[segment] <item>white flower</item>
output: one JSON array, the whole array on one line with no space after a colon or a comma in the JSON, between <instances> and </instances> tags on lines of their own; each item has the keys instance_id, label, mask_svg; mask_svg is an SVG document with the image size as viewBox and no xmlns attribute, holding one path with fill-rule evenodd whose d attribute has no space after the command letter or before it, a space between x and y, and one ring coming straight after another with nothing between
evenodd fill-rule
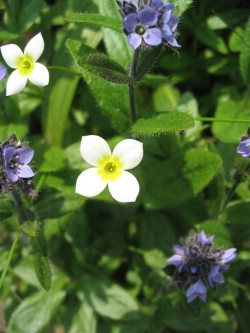
<instances>
[{"instance_id":1,"label":"white flower","mask_svg":"<svg viewBox=\"0 0 250 333\"><path fill-rule=\"evenodd\" d=\"M44 86L48 84L49 80L49 73L46 67L40 63L36 62L41 55L44 49L44 41L41 33L39 33L30 40L25 48L24 53L21 50L17 45L13 44L9 44L1 47L1 52L3 57L5 61L11 68L15 69L11 74L7 82L6 93L7 96L12 95L18 93L23 90L27 83L28 79L35 85L40 86Z\"/></svg>"},{"instance_id":2,"label":"white flower","mask_svg":"<svg viewBox=\"0 0 250 333\"><path fill-rule=\"evenodd\" d=\"M132 169L137 166L141 161L143 157L143 147L142 143L136 140L130 139L123 140L117 144L112 153L108 144L103 138L93 135L83 136L81 142L80 151L83 159L93 167L82 172L79 176L76 183L76 193L88 197L92 197L101 193L107 185L112 196L116 200L120 202L134 202L139 194L139 184L136 178L130 173L124 170Z\"/></svg>"}]
</instances>

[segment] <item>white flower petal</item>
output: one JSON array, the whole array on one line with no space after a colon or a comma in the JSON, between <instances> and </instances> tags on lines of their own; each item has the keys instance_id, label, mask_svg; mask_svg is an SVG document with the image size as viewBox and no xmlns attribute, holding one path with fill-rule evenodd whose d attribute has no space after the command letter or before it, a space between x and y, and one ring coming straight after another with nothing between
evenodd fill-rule
<instances>
[{"instance_id":1,"label":"white flower petal","mask_svg":"<svg viewBox=\"0 0 250 333\"><path fill-rule=\"evenodd\" d=\"M107 142L102 138L98 136L94 135L90 135L88 136L83 136L82 139L80 147L80 151L82 156L85 161L91 165L96 166L97 166L99 161L105 156L111 156L111 151L109 146Z\"/></svg>"},{"instance_id":2,"label":"white flower petal","mask_svg":"<svg viewBox=\"0 0 250 333\"><path fill-rule=\"evenodd\" d=\"M96 168L91 168L84 171L79 175L77 179L75 192L83 196L89 197L93 197L101 193L105 188L107 184L107 182L102 180L100 176L97 173L98 169Z\"/></svg>"},{"instance_id":3,"label":"white flower petal","mask_svg":"<svg viewBox=\"0 0 250 333\"><path fill-rule=\"evenodd\" d=\"M29 76L29 79L34 85L39 86L44 86L48 85L49 81L49 73L46 67L43 65L39 63L35 63L34 66L34 68L32 72Z\"/></svg>"},{"instance_id":4,"label":"white flower petal","mask_svg":"<svg viewBox=\"0 0 250 333\"><path fill-rule=\"evenodd\" d=\"M27 54L31 56L32 56L33 60L36 61L37 61L43 52L44 48L44 40L41 33L39 33L33 37L28 43L25 48L24 52L25 56Z\"/></svg>"},{"instance_id":5,"label":"white flower petal","mask_svg":"<svg viewBox=\"0 0 250 333\"><path fill-rule=\"evenodd\" d=\"M16 70L12 72L8 79L6 89L6 96L10 96L11 95L16 94L23 90L27 83L27 76L23 76L19 74L18 75L18 70Z\"/></svg>"},{"instance_id":6,"label":"white flower petal","mask_svg":"<svg viewBox=\"0 0 250 333\"><path fill-rule=\"evenodd\" d=\"M23 56L23 52L21 50L17 45L13 44L7 44L9 45L1 46L1 52L4 59L8 66L15 69L17 68L17 61L19 57Z\"/></svg>"},{"instance_id":7,"label":"white flower petal","mask_svg":"<svg viewBox=\"0 0 250 333\"><path fill-rule=\"evenodd\" d=\"M118 156L121 161L123 164L123 168L124 170L131 169L137 166L141 161L143 157L143 144L140 142L136 140L130 139L126 139L117 144L113 151L112 155L114 156Z\"/></svg>"},{"instance_id":8,"label":"white flower petal","mask_svg":"<svg viewBox=\"0 0 250 333\"><path fill-rule=\"evenodd\" d=\"M130 173L126 171L123 171L122 176L115 181L113 182L109 182L108 186L111 194L114 199L120 202L135 202L140 190L139 184L136 178Z\"/></svg>"}]
</instances>

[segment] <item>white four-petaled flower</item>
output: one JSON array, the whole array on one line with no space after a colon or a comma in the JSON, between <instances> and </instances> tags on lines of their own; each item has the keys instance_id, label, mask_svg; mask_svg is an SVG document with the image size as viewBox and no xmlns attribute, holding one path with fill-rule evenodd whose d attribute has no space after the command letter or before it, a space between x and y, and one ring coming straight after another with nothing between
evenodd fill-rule
<instances>
[{"instance_id":1,"label":"white four-petaled flower","mask_svg":"<svg viewBox=\"0 0 250 333\"><path fill-rule=\"evenodd\" d=\"M141 142L131 139L127 139L123 140L116 145L112 153L108 144L103 138L95 135L91 135L87 136L83 136L81 142L80 151L83 159L93 167L82 172L79 176L76 183L76 193L88 197L92 197L101 193L107 185L112 196L116 200L120 202L134 202L138 196L140 187L138 181L131 173L126 171L135 167L140 163L143 157L143 146Z\"/></svg>"},{"instance_id":2,"label":"white four-petaled flower","mask_svg":"<svg viewBox=\"0 0 250 333\"><path fill-rule=\"evenodd\" d=\"M13 44L9 44L1 47L1 52L4 59L8 66L15 69L8 78L6 90L6 96L12 95L18 93L23 90L26 85L28 80L32 82L34 85L41 86L46 86L49 81L49 73L46 67L40 63L36 62L41 55L44 49L44 41L41 33L39 33L31 39L26 46L23 53L18 45Z\"/></svg>"}]
</instances>

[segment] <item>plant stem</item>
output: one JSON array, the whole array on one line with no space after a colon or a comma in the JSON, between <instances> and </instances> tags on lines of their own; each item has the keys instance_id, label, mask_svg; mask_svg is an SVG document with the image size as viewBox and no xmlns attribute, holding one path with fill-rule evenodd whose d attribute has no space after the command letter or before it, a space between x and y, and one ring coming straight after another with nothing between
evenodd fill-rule
<instances>
[{"instance_id":1,"label":"plant stem","mask_svg":"<svg viewBox=\"0 0 250 333\"><path fill-rule=\"evenodd\" d=\"M8 0L3 0L6 11L6 12L8 16L9 21L13 28L15 29L15 23L12 18L11 10Z\"/></svg>"},{"instance_id":2,"label":"plant stem","mask_svg":"<svg viewBox=\"0 0 250 333\"><path fill-rule=\"evenodd\" d=\"M136 112L135 93L135 84L134 82L130 82L128 87L129 89L129 102L130 108L131 120L132 124L134 124L136 120ZM136 73L136 68L140 50L140 47L139 47L135 50L134 54L129 71L129 74L128 72L129 77L134 78Z\"/></svg>"},{"instance_id":3,"label":"plant stem","mask_svg":"<svg viewBox=\"0 0 250 333\"><path fill-rule=\"evenodd\" d=\"M75 71L66 67L60 66L50 66L46 67L49 69L53 69L63 71L74 75L81 76L81 73Z\"/></svg>"},{"instance_id":4,"label":"plant stem","mask_svg":"<svg viewBox=\"0 0 250 333\"><path fill-rule=\"evenodd\" d=\"M9 267L15 250L19 237L20 233L20 231L17 232L11 247L10 251L8 255L6 264L5 265L2 273L0 279L0 290L1 290L3 283Z\"/></svg>"},{"instance_id":5,"label":"plant stem","mask_svg":"<svg viewBox=\"0 0 250 333\"><path fill-rule=\"evenodd\" d=\"M215 122L222 122L239 123L245 123L250 124L250 119L240 119L224 118L218 118L202 117L195 117L194 120L198 121Z\"/></svg>"},{"instance_id":6,"label":"plant stem","mask_svg":"<svg viewBox=\"0 0 250 333\"><path fill-rule=\"evenodd\" d=\"M221 206L220 211L219 213L221 214L225 209L227 205L232 197L239 184L244 180L243 175L241 172L240 174L236 175L235 180L232 187L229 190L224 201ZM245 169L245 173L246 172L250 171L250 162Z\"/></svg>"}]
</instances>

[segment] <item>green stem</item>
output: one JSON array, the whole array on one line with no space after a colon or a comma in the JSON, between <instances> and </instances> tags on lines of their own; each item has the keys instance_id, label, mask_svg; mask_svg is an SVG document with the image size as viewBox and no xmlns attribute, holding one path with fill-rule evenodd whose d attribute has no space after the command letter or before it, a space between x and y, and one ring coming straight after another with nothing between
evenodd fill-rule
<instances>
[{"instance_id":1,"label":"green stem","mask_svg":"<svg viewBox=\"0 0 250 333\"><path fill-rule=\"evenodd\" d=\"M214 122L222 122L239 123L245 123L250 124L250 119L246 120L248 119L240 119L224 118L218 118L202 117L196 117L193 119L197 121Z\"/></svg>"},{"instance_id":2,"label":"green stem","mask_svg":"<svg viewBox=\"0 0 250 333\"><path fill-rule=\"evenodd\" d=\"M136 120L136 112L135 93L135 83L133 82L128 84L130 85L128 86L129 90L129 102L130 108L131 120L132 124L134 124ZM131 64L130 68L129 73L128 72L129 77L134 78L136 73L136 68L140 50L140 47L139 47L135 50L134 55Z\"/></svg>"},{"instance_id":3,"label":"green stem","mask_svg":"<svg viewBox=\"0 0 250 333\"><path fill-rule=\"evenodd\" d=\"M238 186L244 179L243 175L242 173L235 175L235 180L232 187L229 190L224 201L221 206L220 210L220 214L224 211L226 207L236 190ZM245 169L245 173L248 173L246 172L250 171L250 162Z\"/></svg>"},{"instance_id":4,"label":"green stem","mask_svg":"<svg viewBox=\"0 0 250 333\"><path fill-rule=\"evenodd\" d=\"M6 264L5 265L2 273L0 279L0 290L1 290L4 280L10 265L15 249L19 238L20 232L19 230L16 234L15 238L12 244L10 251L8 255Z\"/></svg>"},{"instance_id":5,"label":"green stem","mask_svg":"<svg viewBox=\"0 0 250 333\"><path fill-rule=\"evenodd\" d=\"M46 67L49 69L53 69L63 71L74 75L81 76L81 73L75 71L66 67L60 66L50 66Z\"/></svg>"}]
</instances>

